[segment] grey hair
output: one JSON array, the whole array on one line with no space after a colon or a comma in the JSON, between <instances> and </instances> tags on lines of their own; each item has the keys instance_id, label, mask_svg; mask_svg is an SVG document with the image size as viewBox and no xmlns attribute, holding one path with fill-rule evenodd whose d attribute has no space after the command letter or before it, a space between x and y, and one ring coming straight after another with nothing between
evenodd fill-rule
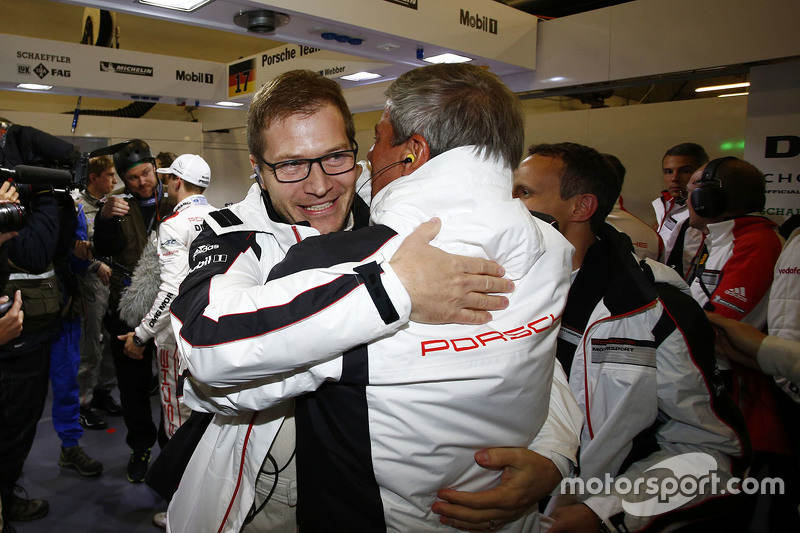
<instances>
[{"instance_id":1,"label":"grey hair","mask_svg":"<svg viewBox=\"0 0 800 533\"><path fill-rule=\"evenodd\" d=\"M393 146L406 142L415 133L427 139L432 157L458 147L473 145L486 150L486 155L502 162L510 169L515 169L521 161L524 148L524 122L521 103L514 93L494 74L475 65L463 64L440 64L415 69L400 76L388 89L386 109L394 131Z\"/></svg>"}]
</instances>

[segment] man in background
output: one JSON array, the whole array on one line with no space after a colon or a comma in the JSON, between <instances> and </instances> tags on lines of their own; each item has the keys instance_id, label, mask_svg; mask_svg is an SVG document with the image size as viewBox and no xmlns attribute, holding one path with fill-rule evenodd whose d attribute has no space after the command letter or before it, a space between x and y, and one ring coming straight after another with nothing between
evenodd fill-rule
<instances>
[{"instance_id":1,"label":"man in background","mask_svg":"<svg viewBox=\"0 0 800 533\"><path fill-rule=\"evenodd\" d=\"M703 452L717 461L714 469L723 480L730 476L734 460L746 457L748 449L743 429L729 398L713 385L713 331L698 305L690 297L685 283L670 269L654 261L636 262L628 239L605 221L620 192L621 183L604 157L592 148L572 143L533 145L514 177L514 193L530 210L554 216L561 232L575 248L572 266L575 272L561 323L557 355L585 417L578 461L581 480L591 486L590 479L602 482L603 492L568 493L563 491L551 501L548 510L556 522L549 531L560 533L576 531L600 531L601 525L616 531L635 531L657 523L663 525L692 519L693 507L708 500L707 513L715 511L715 498L701 490L672 515L657 512L643 513L624 512L623 503L634 503L635 493L621 495L607 479L624 477L633 482L660 482L659 470L647 471L667 459L678 460L686 452Z\"/></svg>"},{"instance_id":2,"label":"man in background","mask_svg":"<svg viewBox=\"0 0 800 533\"><path fill-rule=\"evenodd\" d=\"M658 262L663 253L663 242L659 234L648 225L624 208L622 195L620 195L612 210L605 220L621 233L625 233L631 240L637 257L641 259L649 258ZM624 166L618 158L611 154L602 154L615 171L620 181L620 186L624 185L626 170Z\"/></svg>"},{"instance_id":3,"label":"man in background","mask_svg":"<svg viewBox=\"0 0 800 533\"><path fill-rule=\"evenodd\" d=\"M666 189L652 203L656 216L655 228L664 242L664 252L661 260L685 278L692 260L700 246L703 236L688 224L687 195L687 183L694 172L701 166L708 162L709 158L702 146L695 143L681 143L667 150L662 159L662 175Z\"/></svg>"},{"instance_id":4,"label":"man in background","mask_svg":"<svg viewBox=\"0 0 800 533\"><path fill-rule=\"evenodd\" d=\"M115 169L125 184L126 195L109 197L95 220L94 244L97 255L112 258L116 264L111 277L109 308L106 318L106 326L111 336L110 340L125 424L128 430L126 441L132 450L127 469L127 479L134 484L144 482L151 454L151 449L157 438L157 430L152 417L149 392L152 381L152 343L142 352L142 359L133 359L124 354L125 342L117 338L128 334L132 329L121 319L119 304L122 290L130 281L130 276L141 256L147 242L151 238L161 222L171 211L155 172L155 160L148 144L140 139L134 139L113 155ZM142 348L149 343L141 341Z\"/></svg>"},{"instance_id":5,"label":"man in background","mask_svg":"<svg viewBox=\"0 0 800 533\"><path fill-rule=\"evenodd\" d=\"M78 375L80 402L80 422L83 428L101 430L107 428L107 422L94 413L94 409L100 410L111 416L122 416L122 409L111 395L116 379L110 348L109 337L102 324L107 310L110 291L111 268L99 259L94 258L85 272L77 277L83 308L81 316L82 320L82 332L80 344L81 359ZM93 247L95 219L103 205L103 201L115 188L117 181L113 162L110 156L101 156L90 159L88 169L88 180L85 189L74 194L75 202L81 206L86 217L88 243Z\"/></svg>"}]
</instances>

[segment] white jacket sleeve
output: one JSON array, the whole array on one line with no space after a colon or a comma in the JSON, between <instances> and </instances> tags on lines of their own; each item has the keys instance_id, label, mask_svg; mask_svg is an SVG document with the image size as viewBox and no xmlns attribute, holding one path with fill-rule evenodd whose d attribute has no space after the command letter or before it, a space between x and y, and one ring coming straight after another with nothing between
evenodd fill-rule
<instances>
[{"instance_id":1,"label":"white jacket sleeve","mask_svg":"<svg viewBox=\"0 0 800 533\"><path fill-rule=\"evenodd\" d=\"M178 292L180 283L188 270L188 255L189 251L185 233L171 223L173 218L164 222L158 229L156 240L160 270L160 282L158 294L150 309L141 322L135 329L137 336L146 341L167 332L171 334L169 313L171 305Z\"/></svg>"},{"instance_id":2,"label":"white jacket sleeve","mask_svg":"<svg viewBox=\"0 0 800 533\"><path fill-rule=\"evenodd\" d=\"M734 463L733 459L744 455L747 444L740 439L746 430L736 426L736 417L731 412L735 407L728 397L718 393L711 382L713 366L697 363L705 355L691 351L698 345L690 346L682 329L676 328L657 348L656 356L657 364L656 372L658 399L658 428L654 434L658 450L635 462L615 477L641 483L640 487L664 489L665 479L676 480L687 474L699 478L713 470L723 484L733 475ZM632 531L641 529L657 515L683 507L692 507L713 496L710 485L702 486L694 496L683 498L680 494L669 496L668 503L674 504L670 509L658 500L663 493L652 493L643 489L637 494L630 492L622 494L615 492L621 486L614 483L610 494L590 497L583 502L611 527L609 518L621 512L633 509L637 513L625 512L625 525ZM709 345L707 352L713 354L713 350Z\"/></svg>"},{"instance_id":3,"label":"white jacket sleeve","mask_svg":"<svg viewBox=\"0 0 800 533\"><path fill-rule=\"evenodd\" d=\"M551 389L548 417L529 447L533 451L551 459L556 464L563 478L570 476L577 462L577 455L580 442L580 434L583 422L583 414L569 386L567 378L560 363L556 359L554 367L554 374Z\"/></svg>"},{"instance_id":4,"label":"white jacket sleeve","mask_svg":"<svg viewBox=\"0 0 800 533\"><path fill-rule=\"evenodd\" d=\"M219 238L211 232L204 232L194 241L192 248L205 245L208 252L192 257L189 273L172 308L173 322L185 367L196 381L219 388L282 380L293 373L331 359L351 348L392 332L407 321L410 314L410 298L387 262L379 252L371 254L366 261L294 272L265 282L267 274L282 256L281 250L267 238L254 243L251 234L229 234ZM292 396L308 391L307 385L313 381L299 379L292 382L303 385L285 389L280 397ZM367 264L375 274L372 284L353 269ZM382 291L383 307L379 306L370 290L377 284ZM385 314L387 306L394 312L390 317Z\"/></svg>"}]
</instances>

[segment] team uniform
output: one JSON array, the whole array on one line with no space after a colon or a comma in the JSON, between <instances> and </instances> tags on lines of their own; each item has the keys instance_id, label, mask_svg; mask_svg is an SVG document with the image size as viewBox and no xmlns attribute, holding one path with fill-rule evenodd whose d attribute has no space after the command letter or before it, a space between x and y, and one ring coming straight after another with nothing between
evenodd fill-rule
<instances>
[{"instance_id":1,"label":"team uniform","mask_svg":"<svg viewBox=\"0 0 800 533\"><path fill-rule=\"evenodd\" d=\"M689 213L685 200L677 201L667 192L663 191L660 197L654 200L652 204L656 215L657 231L663 242L663 253L660 260L677 271L684 279L690 269L691 262L701 245L703 238L702 233L689 225L688 221Z\"/></svg>"},{"instance_id":2,"label":"team uniform","mask_svg":"<svg viewBox=\"0 0 800 533\"><path fill-rule=\"evenodd\" d=\"M726 317L744 321L758 328L762 328L766 325L768 299L773 268L781 252L782 243L775 223L761 216L745 216L707 225L708 233L687 277L694 298L706 309Z\"/></svg>"},{"instance_id":3,"label":"team uniform","mask_svg":"<svg viewBox=\"0 0 800 533\"><path fill-rule=\"evenodd\" d=\"M649 258L657 262L663 254L664 245L661 236L654 230L640 219L625 209L621 195L612 210L606 218L607 223L619 231L629 236L633 245L635 253L639 259Z\"/></svg>"},{"instance_id":4,"label":"team uniform","mask_svg":"<svg viewBox=\"0 0 800 533\"><path fill-rule=\"evenodd\" d=\"M768 308L768 323L770 335L800 342L800 228L794 230L784 246L775 267ZM798 375L798 369L788 370L786 366L787 362L781 360L778 354L772 354L765 346L765 350L759 349L759 364L768 374L789 377ZM792 380L777 378L778 383L796 402L800 403L800 390L797 385L800 381L796 377Z\"/></svg>"},{"instance_id":5,"label":"team uniform","mask_svg":"<svg viewBox=\"0 0 800 533\"><path fill-rule=\"evenodd\" d=\"M761 216L741 216L720 222L707 224L708 234L692 265L688 278L693 297L708 311L748 323L759 329L766 327L768 302L774 267L781 252L782 242L775 223ZM718 367L729 380L732 394L739 404L747 423L754 450L785 454L789 453L782 421L778 413L772 378L737 365L732 365L726 360L718 359Z\"/></svg>"},{"instance_id":6,"label":"team uniform","mask_svg":"<svg viewBox=\"0 0 800 533\"><path fill-rule=\"evenodd\" d=\"M203 195L196 194L188 197L176 205L172 215L164 219L159 226L156 238L160 269L160 282L158 294L151 308L135 329L136 335L142 340L147 341L152 338L155 342L159 372L161 401L163 412L165 433L170 438L191 413L190 409L182 404L178 392L179 354L169 318L169 309L189 268L189 246L201 231L205 214L214 209Z\"/></svg>"},{"instance_id":7,"label":"team uniform","mask_svg":"<svg viewBox=\"0 0 800 533\"><path fill-rule=\"evenodd\" d=\"M214 258L197 256L197 270L189 274L172 312L191 375L186 394L198 409L233 415L251 410L249 426L226 424L237 419L216 416L196 451L169 509L170 531L181 531L227 518L223 531L236 531L254 498L252 486L282 417L291 407L282 399L320 389L297 400L298 518L301 529L328 529L424 531L443 528L430 509L443 486L477 491L498 483L500 473L479 468L472 453L488 445L536 447L532 442L548 415L558 320L565 300L572 248L553 228L532 218L520 202L511 200L511 172L475 156L469 147L442 153L413 174L392 182L373 200L373 222L384 225L303 241L272 273L268 285L254 288L253 277L270 271L258 262L284 251L310 229L299 226L271 234L235 213L245 230L228 234L240 244L212 252L237 258L233 263L216 265ZM494 314L495 320L483 326L431 326L408 322L411 302L387 262L406 234L435 214L443 219L443 228L433 243L449 252L489 257L503 264L516 286L509 309ZM534 513L508 527L510 531L534 528L539 519ZM555 409L568 409L568 396L554 395ZM543 433L546 441L561 433L563 443L563 428L553 426ZM209 277L208 267L227 275ZM201 285L187 293L185 287L198 281ZM435 199L448 197L447 208Z\"/></svg>"},{"instance_id":8,"label":"team uniform","mask_svg":"<svg viewBox=\"0 0 800 533\"><path fill-rule=\"evenodd\" d=\"M569 383L586 418L582 432L579 458L580 478L585 481L595 478L603 480L609 493L560 494L551 507L583 501L613 530L634 531L645 527L662 513L657 511L641 516L623 512L623 502L633 502L633 496L615 492L605 480L606 472L613 477L660 479L665 470L647 471L662 461L690 452L703 452L715 458L717 473L724 480L732 474L733 458L744 458L748 452L747 435L735 405L713 382L714 357L712 328L689 294L688 287L672 269L653 261L636 263L627 238L607 225L590 248L571 288L559 335L558 358L569 374ZM696 496L679 509L683 519L691 518L692 508L711 496L707 493ZM660 467L669 470L668 462Z\"/></svg>"}]
</instances>

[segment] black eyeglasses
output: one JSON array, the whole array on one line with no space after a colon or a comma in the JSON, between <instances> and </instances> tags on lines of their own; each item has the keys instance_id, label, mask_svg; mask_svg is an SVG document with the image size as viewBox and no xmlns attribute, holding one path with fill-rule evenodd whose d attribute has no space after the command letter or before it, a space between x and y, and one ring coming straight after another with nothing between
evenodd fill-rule
<instances>
[{"instance_id":1,"label":"black eyeglasses","mask_svg":"<svg viewBox=\"0 0 800 533\"><path fill-rule=\"evenodd\" d=\"M323 172L327 175L338 175L351 171L355 168L358 145L354 140L355 148L335 152L311 159L297 159L282 161L273 164L266 161L261 157L257 156L260 161L272 170L277 181L283 183L292 183L305 180L310 174L311 168L314 163L318 163Z\"/></svg>"}]
</instances>

